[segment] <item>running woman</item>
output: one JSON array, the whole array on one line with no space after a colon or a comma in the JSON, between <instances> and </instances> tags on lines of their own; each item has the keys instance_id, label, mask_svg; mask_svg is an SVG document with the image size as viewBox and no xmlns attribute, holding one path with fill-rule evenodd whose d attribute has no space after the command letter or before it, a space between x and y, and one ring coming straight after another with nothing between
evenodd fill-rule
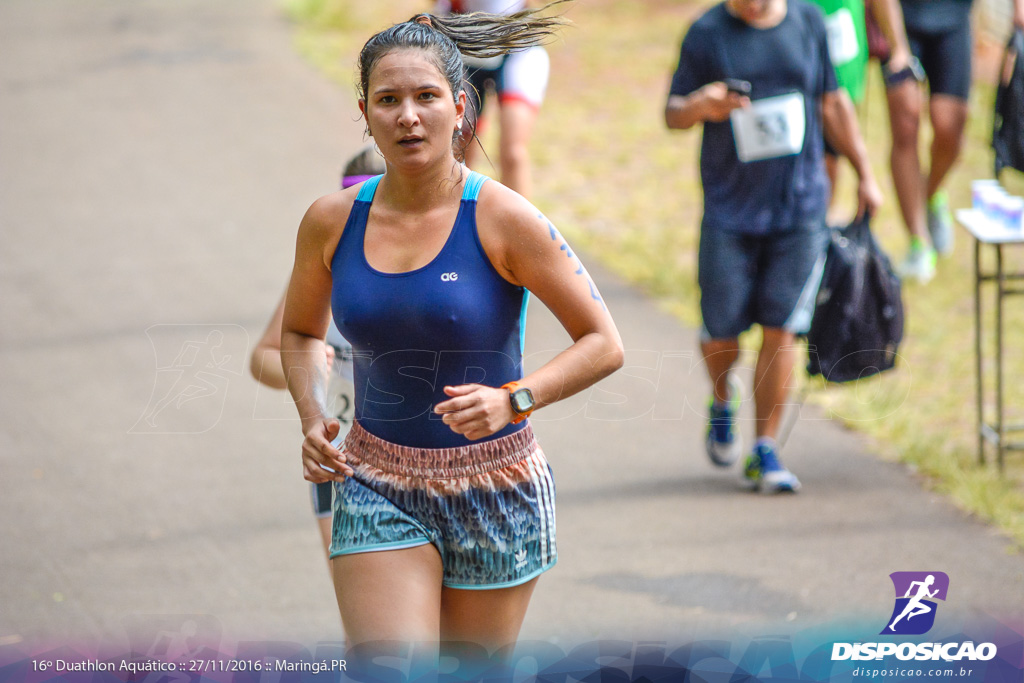
<instances>
[{"instance_id":1,"label":"running woman","mask_svg":"<svg viewBox=\"0 0 1024 683\"><path fill-rule=\"evenodd\" d=\"M742 448L735 425L740 388L729 372L739 356L739 335L756 323L762 327L763 340L755 369L754 394L757 440L742 469L741 483L765 493L794 492L800 488L800 480L781 464L775 439L788 397L789 380L796 361L796 335L808 329L823 267L827 232L824 220L830 186L823 167L823 134L837 151L849 159L858 175L858 214L875 209L881 202L850 100L838 94L821 10L801 0L728 0L711 8L692 25L684 39L665 112L666 124L673 130L704 126L700 163L705 202L697 263L703 321L702 350L713 389L706 443L707 454L715 466L729 467L741 456Z\"/></svg>"},{"instance_id":2,"label":"running woman","mask_svg":"<svg viewBox=\"0 0 1024 683\"><path fill-rule=\"evenodd\" d=\"M488 59L464 56L467 71L467 79L472 87L465 88L475 123L473 129L485 126L484 111L488 91L494 90L499 106L499 165L501 182L526 198L532 195L532 176L529 143L535 123L546 92L550 71L550 60L546 49L540 44ZM508 15L525 10L530 3L525 0L439 0L435 6L435 15L454 13L463 14L475 12ZM466 162L471 168L478 162L482 152L479 141L475 139L466 148Z\"/></svg>"},{"instance_id":3,"label":"running woman","mask_svg":"<svg viewBox=\"0 0 1024 683\"><path fill-rule=\"evenodd\" d=\"M386 163L386 174L314 201L299 226L294 267L283 319L282 359L303 426L302 462L306 480L335 482L332 554L339 606L350 645L378 641L472 641L492 651L516 640L537 577L556 563L554 493L550 470L527 419L532 412L590 386L622 365L623 351L618 332L593 281L556 229L519 194L464 167L455 150L466 109L462 54L491 57L547 40L563 20L526 11L510 15L420 15L374 35L359 54L359 109ZM325 388L315 361L332 314L341 331L354 347L356 420L340 448L331 445L341 428L324 406ZM573 340L565 352L523 377L521 342L523 299L528 289L550 308Z\"/></svg>"}]
</instances>

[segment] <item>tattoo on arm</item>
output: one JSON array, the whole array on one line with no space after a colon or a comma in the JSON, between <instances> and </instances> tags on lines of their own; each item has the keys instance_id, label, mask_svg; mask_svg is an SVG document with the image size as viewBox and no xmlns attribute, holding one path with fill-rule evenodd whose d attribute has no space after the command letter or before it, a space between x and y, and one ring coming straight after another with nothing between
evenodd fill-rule
<instances>
[{"instance_id":1,"label":"tattoo on arm","mask_svg":"<svg viewBox=\"0 0 1024 683\"><path fill-rule=\"evenodd\" d=\"M561 241L560 248L570 260L575 260L577 268L574 274L586 277L592 299L596 301L601 305L602 309L606 311L607 309L603 300L599 294L595 285L579 259L575 257L568 245L551 222L538 212L538 218L546 222L549 230L549 235L552 241Z\"/></svg>"}]
</instances>

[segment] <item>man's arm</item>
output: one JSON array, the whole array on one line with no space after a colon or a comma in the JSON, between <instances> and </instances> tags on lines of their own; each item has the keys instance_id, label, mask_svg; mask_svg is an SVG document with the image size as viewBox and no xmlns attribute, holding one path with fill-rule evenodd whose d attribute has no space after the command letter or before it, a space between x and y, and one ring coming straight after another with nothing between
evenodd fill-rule
<instances>
[{"instance_id":1,"label":"man's arm","mask_svg":"<svg viewBox=\"0 0 1024 683\"><path fill-rule=\"evenodd\" d=\"M857 191L858 203L858 218L866 211L874 214L882 202L882 194L873 175L866 147L860 132L855 110L849 97L842 88L825 93L822 97L822 118L825 137L835 149L849 160L859 178Z\"/></svg>"},{"instance_id":2,"label":"man's arm","mask_svg":"<svg viewBox=\"0 0 1024 683\"><path fill-rule=\"evenodd\" d=\"M748 97L729 91L724 83L719 81L708 84L687 95L670 95L665 108L665 122L669 129L685 130L707 121L721 122L727 120L734 109L748 106L750 101Z\"/></svg>"},{"instance_id":3,"label":"man's arm","mask_svg":"<svg viewBox=\"0 0 1024 683\"><path fill-rule=\"evenodd\" d=\"M910 63L911 53L905 27L902 9L898 0L869 0L872 14L890 47L891 52L888 64L891 72L897 72L907 67ZM1024 0L1014 0L1020 5L1024 5Z\"/></svg>"},{"instance_id":4,"label":"man's arm","mask_svg":"<svg viewBox=\"0 0 1024 683\"><path fill-rule=\"evenodd\" d=\"M1024 0L1014 0L1014 12L1013 21L1015 26L1024 30Z\"/></svg>"}]
</instances>

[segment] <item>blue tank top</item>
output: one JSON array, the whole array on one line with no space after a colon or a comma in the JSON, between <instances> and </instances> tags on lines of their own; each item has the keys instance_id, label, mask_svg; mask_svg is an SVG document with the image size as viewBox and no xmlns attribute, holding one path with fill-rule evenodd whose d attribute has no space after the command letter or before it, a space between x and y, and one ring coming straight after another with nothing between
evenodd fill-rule
<instances>
[{"instance_id":1,"label":"blue tank top","mask_svg":"<svg viewBox=\"0 0 1024 683\"><path fill-rule=\"evenodd\" d=\"M364 237L371 204L381 175L367 180L360 189L332 259L332 308L335 322L354 350L355 418L369 433L396 444L422 448L449 448L475 443L449 429L433 411L434 405L448 399L443 390L444 386L477 383L495 387L522 378L522 349L527 296L524 288L510 284L494 270L479 240L476 222L477 196L486 177L471 171L466 181L457 217L445 245L430 263L413 271L387 274L376 270L365 259ZM489 439L503 437L527 426L525 421L501 429Z\"/></svg>"}]
</instances>

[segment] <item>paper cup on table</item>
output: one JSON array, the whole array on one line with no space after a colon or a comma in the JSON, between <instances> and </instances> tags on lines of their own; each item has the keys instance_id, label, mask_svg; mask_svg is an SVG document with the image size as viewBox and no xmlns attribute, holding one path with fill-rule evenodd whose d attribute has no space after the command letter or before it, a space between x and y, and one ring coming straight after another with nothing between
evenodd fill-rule
<instances>
[{"instance_id":1,"label":"paper cup on table","mask_svg":"<svg viewBox=\"0 0 1024 683\"><path fill-rule=\"evenodd\" d=\"M1005 227L1010 230L1017 231L1024 229L1024 198L1014 196L1004 197L1002 205L1002 212Z\"/></svg>"},{"instance_id":2,"label":"paper cup on table","mask_svg":"<svg viewBox=\"0 0 1024 683\"><path fill-rule=\"evenodd\" d=\"M979 179L971 181L972 203L972 208L976 210L983 210L983 199L984 193L992 188L999 188L1001 187L998 181L994 179Z\"/></svg>"}]
</instances>

